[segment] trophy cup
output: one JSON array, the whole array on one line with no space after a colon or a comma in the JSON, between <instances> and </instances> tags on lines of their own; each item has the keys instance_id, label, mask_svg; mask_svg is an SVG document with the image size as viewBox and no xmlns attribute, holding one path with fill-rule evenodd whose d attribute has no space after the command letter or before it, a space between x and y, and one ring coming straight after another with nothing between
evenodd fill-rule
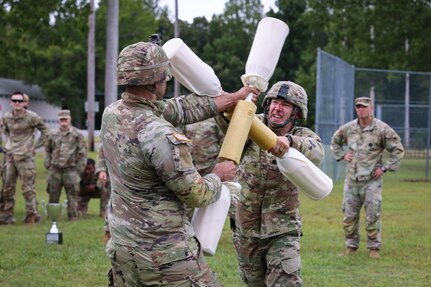
<instances>
[{"instance_id":1,"label":"trophy cup","mask_svg":"<svg viewBox=\"0 0 431 287\"><path fill-rule=\"evenodd\" d=\"M48 203L47 206L43 200L42 201L42 207L45 212L45 215L51 219L52 221L52 225L50 229L46 234L46 243L49 244L63 244L63 240L62 233L58 231L57 222L61 217L63 208L67 206L67 200L65 200L64 204L58 203Z\"/></svg>"}]
</instances>

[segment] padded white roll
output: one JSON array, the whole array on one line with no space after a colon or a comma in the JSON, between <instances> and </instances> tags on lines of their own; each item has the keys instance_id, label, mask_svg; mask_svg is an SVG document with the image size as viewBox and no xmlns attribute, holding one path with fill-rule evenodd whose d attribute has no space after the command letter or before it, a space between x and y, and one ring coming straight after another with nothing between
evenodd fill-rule
<instances>
[{"instance_id":1,"label":"padded white roll","mask_svg":"<svg viewBox=\"0 0 431 287\"><path fill-rule=\"evenodd\" d=\"M278 19L270 17L265 17L259 22L245 68L245 74L252 74L259 75L267 81L271 78L278 61L285 40L289 33L289 28L287 24Z\"/></svg>"},{"instance_id":2,"label":"padded white roll","mask_svg":"<svg viewBox=\"0 0 431 287\"><path fill-rule=\"evenodd\" d=\"M322 199L331 193L333 186L333 180L329 177L299 151L293 148L289 148L288 152L281 158L276 159L280 172L286 177L302 192L310 198L314 200L320 200Z\"/></svg>"},{"instance_id":3,"label":"padded white roll","mask_svg":"<svg viewBox=\"0 0 431 287\"><path fill-rule=\"evenodd\" d=\"M165 43L162 47L166 53L170 61L173 76L185 87L192 92L198 95L218 96L222 90L221 84L213 69L199 58L180 38L173 38Z\"/></svg>"},{"instance_id":4,"label":"padded white roll","mask_svg":"<svg viewBox=\"0 0 431 287\"><path fill-rule=\"evenodd\" d=\"M217 201L203 208L196 208L193 215L191 222L194 228L195 234L201 245L204 255L211 256L215 255L218 243L220 239L229 209L230 205L230 191L228 186L223 183L222 186L221 196ZM228 185L234 184L234 188L239 189L242 187L237 183L229 182Z\"/></svg>"}]
</instances>

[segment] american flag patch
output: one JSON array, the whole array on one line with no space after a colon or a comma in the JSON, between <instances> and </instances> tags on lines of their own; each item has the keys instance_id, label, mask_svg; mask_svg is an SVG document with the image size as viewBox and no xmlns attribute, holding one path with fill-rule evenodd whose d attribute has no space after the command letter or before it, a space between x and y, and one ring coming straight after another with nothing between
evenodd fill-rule
<instances>
[{"instance_id":1,"label":"american flag patch","mask_svg":"<svg viewBox=\"0 0 431 287\"><path fill-rule=\"evenodd\" d=\"M190 142L190 138L189 140L185 135L176 133L172 133L172 134L177 140L182 141Z\"/></svg>"}]
</instances>

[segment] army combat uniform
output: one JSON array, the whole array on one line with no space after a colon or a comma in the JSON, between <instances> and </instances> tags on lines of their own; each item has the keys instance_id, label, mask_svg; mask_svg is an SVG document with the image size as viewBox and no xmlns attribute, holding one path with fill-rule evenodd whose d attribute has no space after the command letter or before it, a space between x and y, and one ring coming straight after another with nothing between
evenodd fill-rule
<instances>
[{"instance_id":1,"label":"army combat uniform","mask_svg":"<svg viewBox=\"0 0 431 287\"><path fill-rule=\"evenodd\" d=\"M106 172L104 168L96 168L93 164L93 168L91 173L87 171L88 165L89 163L87 162L86 172L85 170L81 175L80 188L78 199L78 211L80 215L85 216L88 211L88 205L89 201L93 198L100 198L100 211L99 215L104 218L105 218L107 208L109 199L109 180L106 184L102 184L99 179L99 172L104 171ZM104 156L103 155L103 151L100 147L99 152L99 156L98 163L104 162L104 158L100 160L100 155Z\"/></svg>"},{"instance_id":2,"label":"army combat uniform","mask_svg":"<svg viewBox=\"0 0 431 287\"><path fill-rule=\"evenodd\" d=\"M237 178L242 187L237 198L232 202L235 206L235 226L233 239L237 254L241 279L250 287L264 286L273 287L302 286L300 250L300 240L302 223L299 212L299 190L280 172L274 155L262 149L256 144L249 140L245 146L239 166ZM273 99L290 103L293 107L288 121L283 125L283 129L276 129L279 136L285 136L289 139L290 147L295 148L318 166L324 157L324 150L320 138L308 128L296 126L295 121L299 111L301 112L300 117L306 120L307 112L307 96L305 91L301 86L289 81L280 81L273 85L263 101L264 113L256 116L269 127L271 127L267 120L269 108ZM217 121L222 129L226 128L221 118L217 117Z\"/></svg>"},{"instance_id":3,"label":"army combat uniform","mask_svg":"<svg viewBox=\"0 0 431 287\"><path fill-rule=\"evenodd\" d=\"M163 286L182 286L170 282L177 282L184 277L184 286L197 286L198 282L206 282L206 286L218 286L203 256L186 213L187 205L193 207L206 206L219 198L221 190L221 180L214 174L209 174L202 178L193 165L189 150L189 140L177 131L172 124L180 125L182 116L200 114L194 121L203 120L202 114L215 115L215 105L187 103L192 97L187 97L183 100L175 99L165 101L149 101L141 97L125 92L121 100L106 107L102 121L102 141L112 187L108 217L111 239L107 245L107 252L111 260L115 279L121 278L123 271L139 269L139 280L149 285L153 282ZM190 274L176 274L177 270L189 270ZM134 254L135 261L126 260L128 254ZM182 102L179 108L175 105ZM162 113L167 117L161 118Z\"/></svg>"},{"instance_id":4,"label":"army combat uniform","mask_svg":"<svg viewBox=\"0 0 431 287\"><path fill-rule=\"evenodd\" d=\"M23 195L25 199L25 205L26 215L25 222L33 222L39 218L37 207L35 184L36 170L33 152L35 148L40 148L49 136L49 130L41 118L35 113L28 110L24 110L22 115L16 117L13 111L7 112L2 119L3 125L3 131L6 137L6 141L4 147L6 159L5 170L5 182L2 199L3 203L2 218L0 219L6 223L15 223L14 212L16 185L17 177L21 177ZM41 133L41 137L35 145L34 143L34 134L37 128Z\"/></svg>"},{"instance_id":5,"label":"army combat uniform","mask_svg":"<svg viewBox=\"0 0 431 287\"><path fill-rule=\"evenodd\" d=\"M224 134L217 125L213 117L209 119L186 126L185 134L191 141L192 147L191 152L194 164L196 168L201 175L205 175L211 172L217 162L219 153L223 142Z\"/></svg>"},{"instance_id":6,"label":"army combat uniform","mask_svg":"<svg viewBox=\"0 0 431 287\"><path fill-rule=\"evenodd\" d=\"M331 149L334 155L337 160L342 160L346 152L343 148L345 145L353 154L353 158L351 162L346 162L346 169L344 186L343 209L343 224L345 236L345 246L358 249L360 240L359 231L360 208L364 205L366 216L365 228L367 235L367 248L380 250L381 244L381 212L382 190L382 177L375 179L372 175L376 167L383 167L384 170L393 171L399 169L401 159L403 158L404 150L400 138L396 132L385 123L373 117L371 124L367 127L361 128L357 119L349 122L339 128L333 135L331 145ZM382 157L385 150L391 154L388 160L384 163Z\"/></svg>"},{"instance_id":7,"label":"army combat uniform","mask_svg":"<svg viewBox=\"0 0 431 287\"><path fill-rule=\"evenodd\" d=\"M241 276L249 286L301 286L302 280L299 275L300 265L300 244L299 240L302 225L299 210L299 191L289 180L282 175L278 168L275 156L263 150L252 141L243 153L243 158L239 167L238 179L243 187L236 202L235 220L237 225L234 236L234 243L237 250ZM302 153L315 164L319 166L324 154L323 146L319 137L308 128L294 127L289 133L292 140L291 146ZM276 275L273 279L270 275L278 272L286 272L291 278L290 282L276 282ZM275 268L271 271L271 266L277 266L281 260L282 271ZM268 266L269 275L266 279L269 285L264 285L267 269L264 264Z\"/></svg>"},{"instance_id":8,"label":"army combat uniform","mask_svg":"<svg viewBox=\"0 0 431 287\"><path fill-rule=\"evenodd\" d=\"M83 136L75 127L71 126L68 130L64 131L60 129L53 131L50 139L45 146L46 150L45 159L45 166L48 170L47 183L47 191L49 195L49 203L59 203L62 187L64 187L67 195L67 199L68 203L67 207L68 219L73 220L78 217L78 195L80 187L80 176L85 167L87 158L86 151L86 144Z\"/></svg>"}]
</instances>

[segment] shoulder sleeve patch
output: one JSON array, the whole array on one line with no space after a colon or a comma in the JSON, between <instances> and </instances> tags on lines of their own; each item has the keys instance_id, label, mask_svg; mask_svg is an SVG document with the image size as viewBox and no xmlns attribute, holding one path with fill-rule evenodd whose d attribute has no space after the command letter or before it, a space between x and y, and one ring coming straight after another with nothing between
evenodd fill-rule
<instances>
[{"instance_id":1,"label":"shoulder sleeve patch","mask_svg":"<svg viewBox=\"0 0 431 287\"><path fill-rule=\"evenodd\" d=\"M190 142L190 138L189 140L185 135L174 132L173 131L172 136L175 138L179 141L184 142L190 143L188 142Z\"/></svg>"}]
</instances>

